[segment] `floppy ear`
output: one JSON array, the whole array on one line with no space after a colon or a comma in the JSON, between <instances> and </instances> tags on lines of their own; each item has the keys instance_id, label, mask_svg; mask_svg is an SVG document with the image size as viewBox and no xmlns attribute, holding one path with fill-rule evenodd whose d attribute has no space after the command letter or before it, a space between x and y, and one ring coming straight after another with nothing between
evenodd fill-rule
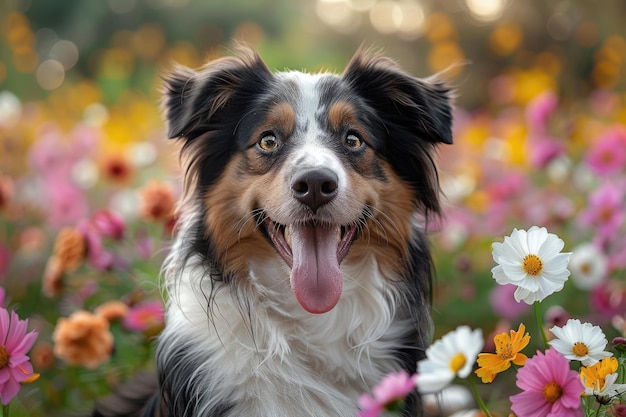
<instances>
[{"instance_id":1,"label":"floppy ear","mask_svg":"<svg viewBox=\"0 0 626 417\"><path fill-rule=\"evenodd\" d=\"M398 65L390 59L376 54L370 54L367 50L359 49L347 66L343 76L378 113L382 114L385 124L394 124L401 126L417 135L420 139L434 143L439 142L451 144L452 140L451 90L440 81L416 78L400 69Z\"/></svg>"},{"instance_id":2,"label":"floppy ear","mask_svg":"<svg viewBox=\"0 0 626 417\"><path fill-rule=\"evenodd\" d=\"M212 123L217 121L219 112L228 107L238 94L241 100L253 96L255 91L264 91L259 86L269 81L272 76L271 72L263 62L257 53L250 49L242 46L238 48L236 56L225 57L212 61L198 72L182 66L176 67L164 80L162 107L168 127L168 137L173 138L184 137L190 140L210 129Z\"/></svg>"},{"instance_id":3,"label":"floppy ear","mask_svg":"<svg viewBox=\"0 0 626 417\"><path fill-rule=\"evenodd\" d=\"M452 144L451 91L442 82L416 78L403 71L390 59L359 49L346 68L343 77L374 114L379 133L385 141L380 153L391 165L398 175L410 185L414 193L414 202L418 210L427 216L430 212L441 213L440 194L437 171L432 155L433 150L438 143Z\"/></svg>"}]
</instances>

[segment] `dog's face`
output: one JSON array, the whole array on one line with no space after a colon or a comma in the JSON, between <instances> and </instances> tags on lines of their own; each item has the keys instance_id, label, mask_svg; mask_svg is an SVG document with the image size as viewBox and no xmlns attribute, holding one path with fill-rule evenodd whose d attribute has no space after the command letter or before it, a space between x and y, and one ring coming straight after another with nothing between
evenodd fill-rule
<instances>
[{"instance_id":1,"label":"dog's face","mask_svg":"<svg viewBox=\"0 0 626 417\"><path fill-rule=\"evenodd\" d=\"M183 208L200 216L198 239L208 242L201 253L216 262L225 275L237 279L246 279L251 258L261 261L280 259L290 270L290 284L296 298L303 308L312 313L325 313L336 305L342 293L341 262L357 262L371 252L381 269L403 268L411 236L411 220L416 211L425 215L440 212L437 174L431 155L437 142L451 143L451 114L449 90L438 82L418 79L403 72L391 60L361 51L357 52L342 75L285 72L273 74L255 53L242 49L239 56L223 58L212 62L199 72L181 68L174 71L167 80L164 104L170 137L185 140L182 156L185 172L185 202Z\"/></svg>"}]
</instances>

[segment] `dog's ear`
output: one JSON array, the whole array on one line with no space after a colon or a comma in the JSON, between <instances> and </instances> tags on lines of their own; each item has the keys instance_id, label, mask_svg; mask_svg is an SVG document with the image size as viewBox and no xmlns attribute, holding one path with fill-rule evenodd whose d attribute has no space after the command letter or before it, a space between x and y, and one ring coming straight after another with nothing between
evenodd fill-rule
<instances>
[{"instance_id":1,"label":"dog's ear","mask_svg":"<svg viewBox=\"0 0 626 417\"><path fill-rule=\"evenodd\" d=\"M385 136L384 146L380 150L382 156L388 160L396 172L410 185L414 192L416 206L426 217L430 213L441 213L440 192L437 170L432 155L433 148L440 143L452 144L452 119L451 90L441 82L433 80L416 78L405 72L391 59L360 49L354 56L344 72L343 77L375 115L375 119L380 134Z\"/></svg>"},{"instance_id":2,"label":"dog's ear","mask_svg":"<svg viewBox=\"0 0 626 417\"><path fill-rule=\"evenodd\" d=\"M176 67L164 80L162 107L168 127L168 137L173 138L181 138L192 139L203 132L210 129L212 123L220 111L226 109L239 92L241 99L251 95L256 91L264 91L259 85L268 81L273 75L255 51L240 45L235 56L224 57L212 61L198 72L182 66Z\"/></svg>"},{"instance_id":3,"label":"dog's ear","mask_svg":"<svg viewBox=\"0 0 626 417\"><path fill-rule=\"evenodd\" d=\"M421 79L414 77L400 69L398 65L390 59L361 48L355 54L347 66L343 76L376 111L384 117L385 124L395 124L401 126L417 135L422 139L434 143L439 142L451 144L452 140L451 90L440 81L428 79Z\"/></svg>"}]
</instances>

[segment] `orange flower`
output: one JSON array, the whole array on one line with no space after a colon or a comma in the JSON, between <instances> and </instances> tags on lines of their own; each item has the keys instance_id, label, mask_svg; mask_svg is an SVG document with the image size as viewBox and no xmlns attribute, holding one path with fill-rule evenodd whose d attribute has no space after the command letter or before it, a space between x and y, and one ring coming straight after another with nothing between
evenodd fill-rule
<instances>
[{"instance_id":1,"label":"orange flower","mask_svg":"<svg viewBox=\"0 0 626 417\"><path fill-rule=\"evenodd\" d=\"M75 228L66 227L60 230L56 238L54 246L54 253L64 270L74 270L80 265L84 258L86 253L86 242L84 236Z\"/></svg>"},{"instance_id":2,"label":"orange flower","mask_svg":"<svg viewBox=\"0 0 626 417\"><path fill-rule=\"evenodd\" d=\"M127 304L121 301L116 300L112 300L104 303L99 306L95 309L95 314L105 318L109 322L125 318L128 312L129 308Z\"/></svg>"},{"instance_id":3,"label":"orange flower","mask_svg":"<svg viewBox=\"0 0 626 417\"><path fill-rule=\"evenodd\" d=\"M54 349L55 355L70 364L82 366L92 369L97 367L109 359L113 348L113 336L109 328L109 323L104 317L92 314L86 311L77 311L67 318L60 318L53 333L52 337L55 344Z\"/></svg>"},{"instance_id":4,"label":"orange flower","mask_svg":"<svg viewBox=\"0 0 626 417\"><path fill-rule=\"evenodd\" d=\"M498 373L503 372L511 366L511 362L520 366L526 362L527 356L519 352L528 345L530 338L529 334L525 332L525 325L521 323L517 331L510 330L510 335L504 332L499 334L494 337L494 343L496 347L496 353L482 353L478 355L477 363L479 367L474 373L481 378L483 383L489 383L493 381Z\"/></svg>"},{"instance_id":5,"label":"orange flower","mask_svg":"<svg viewBox=\"0 0 626 417\"><path fill-rule=\"evenodd\" d=\"M63 288L63 277L64 271L63 264L57 256L51 256L47 261L42 280L42 291L43 295L49 298L57 297L61 292Z\"/></svg>"},{"instance_id":6,"label":"orange flower","mask_svg":"<svg viewBox=\"0 0 626 417\"><path fill-rule=\"evenodd\" d=\"M35 346L31 354L33 364L36 369L41 370L46 370L50 368L54 363L54 358L53 347L49 343L45 342L41 342Z\"/></svg>"},{"instance_id":7,"label":"orange flower","mask_svg":"<svg viewBox=\"0 0 626 417\"><path fill-rule=\"evenodd\" d=\"M133 168L127 158L120 154L112 154L105 157L101 166L103 176L114 181L121 183L127 182L133 174Z\"/></svg>"},{"instance_id":8,"label":"orange flower","mask_svg":"<svg viewBox=\"0 0 626 417\"><path fill-rule=\"evenodd\" d=\"M140 214L145 220L154 221L168 220L173 216L176 202L171 188L161 182L151 181L141 190Z\"/></svg>"}]
</instances>

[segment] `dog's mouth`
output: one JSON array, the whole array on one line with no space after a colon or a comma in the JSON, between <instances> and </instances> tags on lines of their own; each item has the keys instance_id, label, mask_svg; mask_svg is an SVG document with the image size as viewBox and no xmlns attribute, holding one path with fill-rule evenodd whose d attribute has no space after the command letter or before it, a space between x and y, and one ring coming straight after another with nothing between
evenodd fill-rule
<instances>
[{"instance_id":1,"label":"dog's mouth","mask_svg":"<svg viewBox=\"0 0 626 417\"><path fill-rule=\"evenodd\" d=\"M355 237L356 225L330 225L311 222L288 225L282 225L267 217L265 224L269 236L277 251L291 269L291 288L296 298L303 308L311 313L320 314L328 312L338 303L343 287L343 279L339 266L347 254Z\"/></svg>"}]
</instances>

